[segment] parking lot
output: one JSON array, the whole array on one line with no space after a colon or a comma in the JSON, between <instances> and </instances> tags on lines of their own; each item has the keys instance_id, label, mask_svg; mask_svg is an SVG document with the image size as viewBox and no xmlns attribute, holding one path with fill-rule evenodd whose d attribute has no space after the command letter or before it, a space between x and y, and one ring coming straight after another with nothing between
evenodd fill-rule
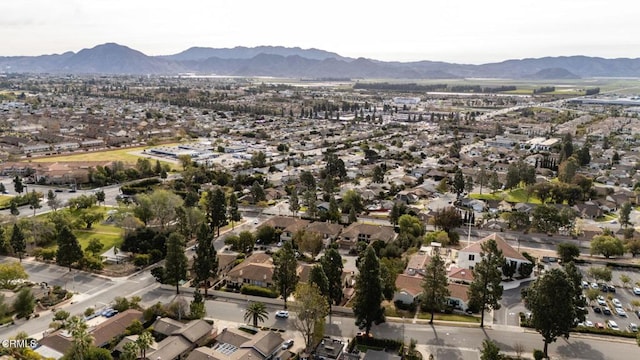
<instances>
[{"instance_id":1,"label":"parking lot","mask_svg":"<svg viewBox=\"0 0 640 360\"><path fill-rule=\"evenodd\" d=\"M591 288L599 290L599 295L598 299L588 303L585 325L597 327L611 327L611 321L618 325L618 330L627 331L637 331L637 326L640 325L640 306L636 306L634 304L640 305L640 295L634 294L634 286L636 291L640 290L636 284L640 279L640 273L626 270L612 270L612 280L605 284L601 282L598 283L587 274L588 267L581 267L584 276L583 289L586 298L587 289ZM623 274L629 277L631 280L625 289L620 278Z\"/></svg>"}]
</instances>

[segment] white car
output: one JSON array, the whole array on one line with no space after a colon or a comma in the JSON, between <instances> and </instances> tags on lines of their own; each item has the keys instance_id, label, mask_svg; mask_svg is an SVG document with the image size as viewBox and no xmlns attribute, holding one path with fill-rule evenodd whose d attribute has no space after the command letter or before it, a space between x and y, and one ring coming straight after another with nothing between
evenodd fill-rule
<instances>
[{"instance_id":1,"label":"white car","mask_svg":"<svg viewBox=\"0 0 640 360\"><path fill-rule=\"evenodd\" d=\"M638 325L634 323L630 323L628 329L632 332L638 332Z\"/></svg>"},{"instance_id":2,"label":"white car","mask_svg":"<svg viewBox=\"0 0 640 360\"><path fill-rule=\"evenodd\" d=\"M636 295L640 295L640 287L634 287L633 289L633 293Z\"/></svg>"},{"instance_id":3,"label":"white car","mask_svg":"<svg viewBox=\"0 0 640 360\"><path fill-rule=\"evenodd\" d=\"M292 339L287 339L282 345L282 350L286 350L292 347L294 343L294 340Z\"/></svg>"},{"instance_id":4,"label":"white car","mask_svg":"<svg viewBox=\"0 0 640 360\"><path fill-rule=\"evenodd\" d=\"M598 298L597 301L598 305L602 306L606 306L607 305L605 300L603 299Z\"/></svg>"},{"instance_id":5,"label":"white car","mask_svg":"<svg viewBox=\"0 0 640 360\"><path fill-rule=\"evenodd\" d=\"M589 320L585 320L584 325L584 326L588 327L592 327L594 326L593 322Z\"/></svg>"},{"instance_id":6,"label":"white car","mask_svg":"<svg viewBox=\"0 0 640 360\"><path fill-rule=\"evenodd\" d=\"M615 311L617 314L617 315L626 317L627 316L626 312L621 308L617 307L616 306Z\"/></svg>"},{"instance_id":7,"label":"white car","mask_svg":"<svg viewBox=\"0 0 640 360\"><path fill-rule=\"evenodd\" d=\"M600 288L597 283L593 282L591 284L591 288L595 289L599 289Z\"/></svg>"},{"instance_id":8,"label":"white car","mask_svg":"<svg viewBox=\"0 0 640 360\"><path fill-rule=\"evenodd\" d=\"M620 301L616 298L612 299L611 301L613 304L615 308L622 308L622 305Z\"/></svg>"},{"instance_id":9,"label":"white car","mask_svg":"<svg viewBox=\"0 0 640 360\"><path fill-rule=\"evenodd\" d=\"M277 311L275 315L277 319L278 318L288 318L289 316L289 312L284 310L279 310L281 311Z\"/></svg>"},{"instance_id":10,"label":"white car","mask_svg":"<svg viewBox=\"0 0 640 360\"><path fill-rule=\"evenodd\" d=\"M619 326L618 325L615 321L611 320L608 320L607 322L607 326L612 329L615 330L619 330Z\"/></svg>"}]
</instances>

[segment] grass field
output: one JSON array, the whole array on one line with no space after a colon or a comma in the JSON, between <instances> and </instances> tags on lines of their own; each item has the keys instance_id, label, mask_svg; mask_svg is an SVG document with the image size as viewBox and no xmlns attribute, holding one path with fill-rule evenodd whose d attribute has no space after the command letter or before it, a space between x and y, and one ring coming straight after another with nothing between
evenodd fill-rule
<instances>
[{"instance_id":1,"label":"grass field","mask_svg":"<svg viewBox=\"0 0 640 360\"><path fill-rule=\"evenodd\" d=\"M13 197L14 196L0 195L0 206L4 206L8 205L10 201Z\"/></svg>"},{"instance_id":2,"label":"grass field","mask_svg":"<svg viewBox=\"0 0 640 360\"><path fill-rule=\"evenodd\" d=\"M503 199L509 202L519 202L523 203L525 202L537 204L542 204L539 198L532 194L527 201L527 195L525 189L520 188L509 191L503 191L492 193L485 193L481 194L477 193L470 194L469 196L474 199L485 200L493 200L502 201Z\"/></svg>"},{"instance_id":3,"label":"grass field","mask_svg":"<svg viewBox=\"0 0 640 360\"><path fill-rule=\"evenodd\" d=\"M144 157L144 155L135 154L147 149L153 148L155 146L140 146L138 147L133 147L117 149L92 152L80 152L66 155L32 158L24 161L33 162L74 162L97 161L121 161L130 164L135 164L139 158ZM160 160L161 163L170 165L172 168L176 168L180 165L172 162ZM163 146L174 146L177 144L163 144Z\"/></svg>"},{"instance_id":4,"label":"grass field","mask_svg":"<svg viewBox=\"0 0 640 360\"><path fill-rule=\"evenodd\" d=\"M88 230L75 230L74 232L82 248L85 249L91 239L96 238L100 240L103 245L103 252L114 246L119 247L123 244L123 238L122 229L113 225L96 224L98 225L93 225L92 229Z\"/></svg>"}]
</instances>

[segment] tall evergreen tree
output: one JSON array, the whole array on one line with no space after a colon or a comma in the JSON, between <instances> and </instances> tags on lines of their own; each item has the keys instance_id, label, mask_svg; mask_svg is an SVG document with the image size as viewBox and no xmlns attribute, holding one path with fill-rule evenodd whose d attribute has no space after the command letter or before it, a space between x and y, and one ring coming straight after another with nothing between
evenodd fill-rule
<instances>
[{"instance_id":1,"label":"tall evergreen tree","mask_svg":"<svg viewBox=\"0 0 640 360\"><path fill-rule=\"evenodd\" d=\"M213 231L217 231L217 236L220 236L220 229L226 222L226 197L224 191L219 187L212 192L209 192L208 196L207 207L207 215L210 227Z\"/></svg>"},{"instance_id":2,"label":"tall evergreen tree","mask_svg":"<svg viewBox=\"0 0 640 360\"><path fill-rule=\"evenodd\" d=\"M453 181L452 186L453 184L453 189L458 199L460 196L464 191L465 187L465 183L463 174L461 169L457 168L455 172Z\"/></svg>"},{"instance_id":3,"label":"tall evergreen tree","mask_svg":"<svg viewBox=\"0 0 640 360\"><path fill-rule=\"evenodd\" d=\"M356 280L353 307L353 311L356 318L356 324L360 329L364 329L367 337L373 324L379 324L385 321L384 313L384 309L381 305L383 298L383 287L379 260L372 246L368 246L358 267L359 273Z\"/></svg>"},{"instance_id":4,"label":"tall evergreen tree","mask_svg":"<svg viewBox=\"0 0 640 360\"><path fill-rule=\"evenodd\" d=\"M294 292L299 280L297 273L297 263L291 242L286 241L281 249L276 252L273 257L275 267L273 275L273 280L277 288L284 300L284 308L287 309L287 298Z\"/></svg>"},{"instance_id":5,"label":"tall evergreen tree","mask_svg":"<svg viewBox=\"0 0 640 360\"><path fill-rule=\"evenodd\" d=\"M422 299L424 306L431 310L431 315L430 324L434 323L433 322L435 311L441 309L450 294L447 286L448 282L447 273L444 261L438 252L434 255L426 268L423 284L423 292Z\"/></svg>"},{"instance_id":6,"label":"tall evergreen tree","mask_svg":"<svg viewBox=\"0 0 640 360\"><path fill-rule=\"evenodd\" d=\"M21 178L17 175L16 175L13 180L14 185L14 189L16 192L17 193L21 194L24 190L24 185Z\"/></svg>"},{"instance_id":7,"label":"tall evergreen tree","mask_svg":"<svg viewBox=\"0 0 640 360\"><path fill-rule=\"evenodd\" d=\"M232 192L229 197L228 216L229 219L232 223L232 229L236 228L235 227L235 222L237 222L241 220L242 219L242 215L240 211L239 212L238 201L236 194Z\"/></svg>"},{"instance_id":8,"label":"tall evergreen tree","mask_svg":"<svg viewBox=\"0 0 640 360\"><path fill-rule=\"evenodd\" d=\"M79 243L76 237L67 225L66 225L61 228L56 237L58 248L56 254L56 264L63 266L67 266L70 272L72 265L83 258L83 253Z\"/></svg>"},{"instance_id":9,"label":"tall evergreen tree","mask_svg":"<svg viewBox=\"0 0 640 360\"><path fill-rule=\"evenodd\" d=\"M291 188L291 193L289 201L289 209L292 213L294 217L296 217L298 212L300 209L299 199L298 194L297 187L293 186L292 190Z\"/></svg>"},{"instance_id":10,"label":"tall evergreen tree","mask_svg":"<svg viewBox=\"0 0 640 360\"><path fill-rule=\"evenodd\" d=\"M211 277L215 279L218 269L218 260L216 251L213 242L213 235L208 226L203 222L198 228L196 235L196 253L193 260L193 269L195 276L196 288L199 288L204 283L204 296L207 297L209 285L208 282Z\"/></svg>"},{"instance_id":11,"label":"tall evergreen tree","mask_svg":"<svg viewBox=\"0 0 640 360\"><path fill-rule=\"evenodd\" d=\"M326 250L323 256L321 257L320 262L328 281L328 287L330 302L329 300L330 309L332 304L340 304L343 298L343 290L342 281L343 265L342 258L337 249L331 247Z\"/></svg>"},{"instance_id":12,"label":"tall evergreen tree","mask_svg":"<svg viewBox=\"0 0 640 360\"><path fill-rule=\"evenodd\" d=\"M571 329L575 328L576 322L575 323L577 307L575 303L574 290L570 280L566 273L561 269L557 268L551 270L543 276L538 278L532 285L522 291L522 296L526 306L531 312L531 318L529 322L534 329L542 335L544 343L544 347L543 351L546 359L548 356L548 344L556 341L559 336L569 337Z\"/></svg>"},{"instance_id":13,"label":"tall evergreen tree","mask_svg":"<svg viewBox=\"0 0 640 360\"><path fill-rule=\"evenodd\" d=\"M26 250L26 240L24 234L21 229L17 224L14 224L13 227L10 243L14 253L18 255L20 262L22 261L22 257Z\"/></svg>"},{"instance_id":14,"label":"tall evergreen tree","mask_svg":"<svg viewBox=\"0 0 640 360\"><path fill-rule=\"evenodd\" d=\"M179 285L182 280L186 279L187 275L188 260L185 254L185 242L183 236L176 232L172 232L168 237L166 246L167 250L164 267L165 281L170 284L176 286L176 294L180 294Z\"/></svg>"},{"instance_id":15,"label":"tall evergreen tree","mask_svg":"<svg viewBox=\"0 0 640 360\"><path fill-rule=\"evenodd\" d=\"M500 301L503 292L503 288L501 284L502 276L500 269L504 262L504 257L501 250L498 248L497 243L494 239L490 239L481 244L480 261L475 266L473 270L474 279L468 290L469 302L470 308L477 308L481 310L481 323L480 327L484 327L484 315L485 310L500 308Z\"/></svg>"}]
</instances>

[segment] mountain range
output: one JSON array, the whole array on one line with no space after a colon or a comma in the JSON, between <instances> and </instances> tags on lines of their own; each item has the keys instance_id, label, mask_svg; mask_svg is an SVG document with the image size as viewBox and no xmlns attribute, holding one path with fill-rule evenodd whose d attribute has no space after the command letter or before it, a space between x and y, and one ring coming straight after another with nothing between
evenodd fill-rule
<instances>
[{"instance_id":1,"label":"mountain range","mask_svg":"<svg viewBox=\"0 0 640 360\"><path fill-rule=\"evenodd\" d=\"M125 46L113 43L106 43L89 49L52 55L0 57L0 72L9 73L97 74L166 75L176 75L181 73L212 74L227 76L264 76L312 79L323 78L436 79L481 78L528 79L536 80L589 78L598 77L640 77L640 59L620 58L615 59L581 56L571 56L516 59L478 65L460 64L432 61L400 62L388 62L369 59L344 57L332 52L316 49L307 49L273 46L219 48L193 47L174 55L150 56Z\"/></svg>"}]
</instances>

